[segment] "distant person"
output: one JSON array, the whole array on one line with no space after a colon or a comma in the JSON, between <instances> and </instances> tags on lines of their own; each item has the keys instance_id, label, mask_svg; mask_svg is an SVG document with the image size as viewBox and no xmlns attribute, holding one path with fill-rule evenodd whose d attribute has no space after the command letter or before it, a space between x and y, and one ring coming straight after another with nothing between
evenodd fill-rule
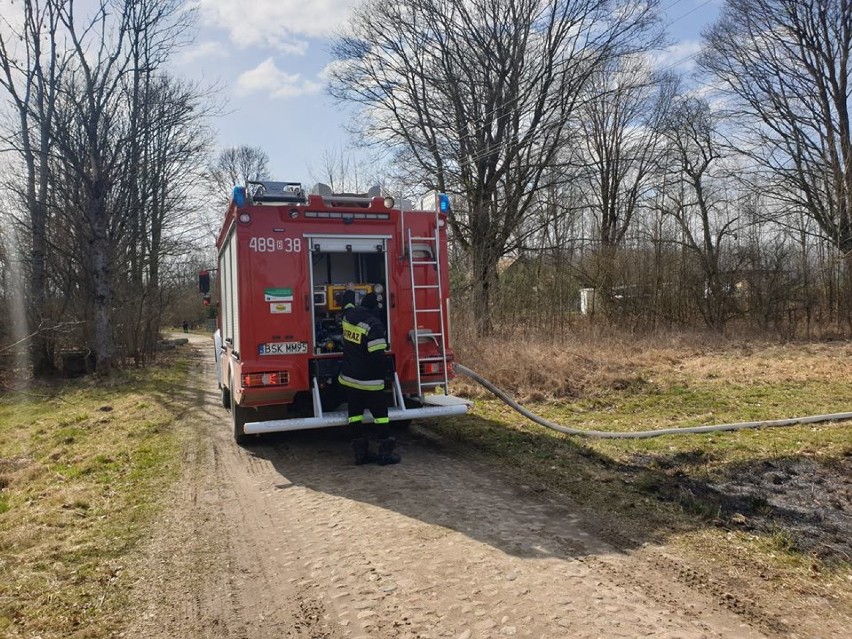
<instances>
[{"instance_id":1,"label":"distant person","mask_svg":"<svg viewBox=\"0 0 852 639\"><path fill-rule=\"evenodd\" d=\"M354 427L357 436L352 443L356 465L376 461L381 465L400 463L400 456L394 453L395 441L389 434L388 408L384 390L387 345L385 328L375 314L377 299L373 292L363 297L360 307L355 305L355 292L347 289L342 296L343 316L342 324L343 334L343 360L338 382L346 388L348 407L348 423ZM363 414L367 408L372 415L378 436L378 455L372 453L363 426Z\"/></svg>"},{"instance_id":2,"label":"distant person","mask_svg":"<svg viewBox=\"0 0 852 639\"><path fill-rule=\"evenodd\" d=\"M184 333L188 333L189 326L189 322L186 320L184 320L182 324L183 331Z\"/></svg>"}]
</instances>

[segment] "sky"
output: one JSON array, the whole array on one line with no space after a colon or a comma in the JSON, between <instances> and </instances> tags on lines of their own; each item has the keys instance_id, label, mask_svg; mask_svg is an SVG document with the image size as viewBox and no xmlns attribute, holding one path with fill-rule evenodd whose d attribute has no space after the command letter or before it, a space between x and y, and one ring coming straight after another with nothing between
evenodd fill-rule
<instances>
[{"instance_id":1,"label":"sky","mask_svg":"<svg viewBox=\"0 0 852 639\"><path fill-rule=\"evenodd\" d=\"M274 180L303 182L307 186L322 173L323 155L349 153L354 144L345 127L351 114L346 107L336 103L326 92L324 71L331 60L329 46L332 35L345 25L349 13L359 0L195 0L199 13L199 30L194 43L176 54L174 71L204 83L217 85L227 102L224 113L213 121L220 147L253 146L262 148L270 157L270 173ZM660 66L690 71L699 48L701 30L717 17L722 0L661 0L670 46L656 56Z\"/></svg>"}]
</instances>

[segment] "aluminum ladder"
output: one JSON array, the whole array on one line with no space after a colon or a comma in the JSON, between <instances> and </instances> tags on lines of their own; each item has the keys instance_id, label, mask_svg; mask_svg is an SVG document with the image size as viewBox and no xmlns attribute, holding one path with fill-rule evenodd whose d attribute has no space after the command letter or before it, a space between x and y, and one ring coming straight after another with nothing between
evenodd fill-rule
<instances>
[{"instance_id":1,"label":"aluminum ladder","mask_svg":"<svg viewBox=\"0 0 852 639\"><path fill-rule=\"evenodd\" d=\"M410 333L410 337L414 345L418 392L421 403L425 403L425 390L442 389L445 396L449 395L446 324L444 306L444 292L442 288L442 275L440 259L439 224L439 212L436 206L432 236L413 236L410 228L406 229L407 235L407 252L410 270L414 327ZM440 363L442 374L442 381L423 382L421 374L421 363ZM437 301L437 307L418 306L418 291L434 291ZM437 344L439 356L422 356L420 341L424 339L433 340ZM415 253L424 245L432 255L426 260L415 259ZM437 315L439 329L420 327L421 322L434 325L434 320L429 320ZM429 275L435 273L435 284ZM434 295L427 295L428 299L433 299Z\"/></svg>"}]
</instances>

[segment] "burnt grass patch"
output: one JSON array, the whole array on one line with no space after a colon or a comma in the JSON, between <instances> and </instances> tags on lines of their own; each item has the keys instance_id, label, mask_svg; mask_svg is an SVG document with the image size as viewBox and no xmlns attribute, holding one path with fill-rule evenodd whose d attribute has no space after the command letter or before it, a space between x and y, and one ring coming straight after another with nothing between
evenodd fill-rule
<instances>
[{"instance_id":1,"label":"burnt grass patch","mask_svg":"<svg viewBox=\"0 0 852 639\"><path fill-rule=\"evenodd\" d=\"M751 531L774 535L787 550L816 558L827 564L852 561L852 451L838 459L821 460L810 457L789 457L759 460L726 465L707 471L713 460L706 454L699 451L670 456L646 455L635 456L626 470L635 477L634 486L649 497L676 504L688 514L699 517L719 527L730 530Z\"/></svg>"}]
</instances>

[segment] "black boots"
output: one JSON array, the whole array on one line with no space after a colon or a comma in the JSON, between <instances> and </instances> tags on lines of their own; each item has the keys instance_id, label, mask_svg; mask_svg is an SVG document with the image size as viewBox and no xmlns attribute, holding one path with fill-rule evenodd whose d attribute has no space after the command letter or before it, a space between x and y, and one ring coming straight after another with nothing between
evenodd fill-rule
<instances>
[{"instance_id":1,"label":"black boots","mask_svg":"<svg viewBox=\"0 0 852 639\"><path fill-rule=\"evenodd\" d=\"M400 463L400 456L393 452L396 442L394 438L389 437L379 440L378 455L370 452L368 438L358 438L352 441L352 447L354 454L354 460L356 465L360 465L377 462L380 465L388 465Z\"/></svg>"},{"instance_id":2,"label":"black boots","mask_svg":"<svg viewBox=\"0 0 852 639\"><path fill-rule=\"evenodd\" d=\"M369 444L367 438L359 438L352 441L352 446L354 454L354 460L356 465L361 465L378 461L378 457L369 451Z\"/></svg>"},{"instance_id":3,"label":"black boots","mask_svg":"<svg viewBox=\"0 0 852 639\"><path fill-rule=\"evenodd\" d=\"M379 454L378 461L379 465L388 465L400 463L401 460L399 455L393 452L396 442L394 438L389 437L384 439L379 440Z\"/></svg>"}]
</instances>

